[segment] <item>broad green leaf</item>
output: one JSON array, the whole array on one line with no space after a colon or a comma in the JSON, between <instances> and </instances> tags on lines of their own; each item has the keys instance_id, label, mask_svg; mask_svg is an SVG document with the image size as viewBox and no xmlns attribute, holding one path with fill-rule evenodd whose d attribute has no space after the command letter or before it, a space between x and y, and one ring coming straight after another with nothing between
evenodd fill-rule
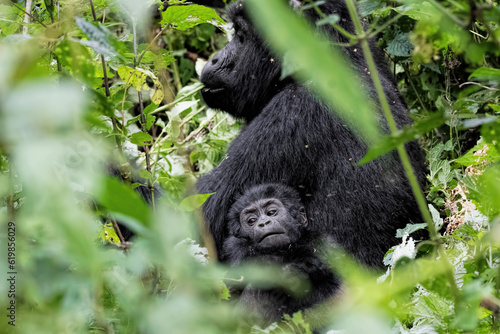
<instances>
[{"instance_id":1,"label":"broad green leaf","mask_svg":"<svg viewBox=\"0 0 500 334\"><path fill-rule=\"evenodd\" d=\"M399 33L388 45L386 51L390 54L401 57L408 57L411 55L413 48L414 48L409 39L409 34L407 33Z\"/></svg>"},{"instance_id":2,"label":"broad green leaf","mask_svg":"<svg viewBox=\"0 0 500 334\"><path fill-rule=\"evenodd\" d=\"M376 119L376 114L372 108L366 93L356 75L346 61L341 52L337 49L332 48L331 42L313 32L305 20L296 15L286 3L278 0L263 1L254 0L245 2L251 7L250 15L255 24L263 31L265 38L269 40L274 48L282 55L288 53L291 62L302 65L296 67L304 70L296 73L296 77L300 80L312 80L311 88L333 107L334 112L343 119L352 130L361 138L367 142L373 142L379 135L378 123Z\"/></svg>"},{"instance_id":3,"label":"broad green leaf","mask_svg":"<svg viewBox=\"0 0 500 334\"><path fill-rule=\"evenodd\" d=\"M150 90L150 97L154 104L158 105L162 102L164 97L164 93L163 86L157 78L151 71L141 68L136 68L134 69L128 66L123 65L118 68L118 73L121 79L128 85L133 87L139 91L146 90ZM152 80L154 85L151 90L146 81L147 77L148 77Z\"/></svg>"},{"instance_id":4,"label":"broad green leaf","mask_svg":"<svg viewBox=\"0 0 500 334\"><path fill-rule=\"evenodd\" d=\"M130 187L116 179L111 177L107 177L102 187L102 189L96 196L98 202L108 210L114 213L129 217L136 221L141 223L144 225L148 225L150 217L150 209L143 199L133 190Z\"/></svg>"},{"instance_id":5,"label":"broad green leaf","mask_svg":"<svg viewBox=\"0 0 500 334\"><path fill-rule=\"evenodd\" d=\"M87 21L83 18L78 17L75 19L77 24L80 28L86 35L88 40L79 40L78 42L82 44L90 47L96 52L106 57L116 58L120 56L113 45L112 45L114 37L113 35L107 28L100 24L96 25Z\"/></svg>"},{"instance_id":6,"label":"broad green leaf","mask_svg":"<svg viewBox=\"0 0 500 334\"><path fill-rule=\"evenodd\" d=\"M99 233L99 239L109 241L107 242L112 242L116 244L120 244L120 240L111 224L103 224L101 229Z\"/></svg>"},{"instance_id":7,"label":"broad green leaf","mask_svg":"<svg viewBox=\"0 0 500 334\"><path fill-rule=\"evenodd\" d=\"M359 0L358 2L358 6L360 14L364 17L369 15L373 13L376 10L385 6L385 3L381 0Z\"/></svg>"},{"instance_id":8,"label":"broad green leaf","mask_svg":"<svg viewBox=\"0 0 500 334\"><path fill-rule=\"evenodd\" d=\"M500 69L498 69L487 67L483 67L476 69L469 77L469 79L476 79L479 81L490 81L488 80L496 81L500 83Z\"/></svg>"},{"instance_id":9,"label":"broad green leaf","mask_svg":"<svg viewBox=\"0 0 500 334\"><path fill-rule=\"evenodd\" d=\"M408 16L413 19L418 21L423 20L429 20L430 18L434 18L439 15L440 15L435 7L427 1L408 1L402 6L394 8L394 10L400 13Z\"/></svg>"},{"instance_id":10,"label":"broad green leaf","mask_svg":"<svg viewBox=\"0 0 500 334\"><path fill-rule=\"evenodd\" d=\"M488 104L488 106L494 110L494 111L499 112L500 112L500 105L496 104Z\"/></svg>"},{"instance_id":11,"label":"broad green leaf","mask_svg":"<svg viewBox=\"0 0 500 334\"><path fill-rule=\"evenodd\" d=\"M141 132L137 132L133 134L132 134L130 138L130 141L134 144L138 145L139 146L147 145L151 144L152 140L152 136L147 133Z\"/></svg>"},{"instance_id":12,"label":"broad green leaf","mask_svg":"<svg viewBox=\"0 0 500 334\"><path fill-rule=\"evenodd\" d=\"M456 310L456 315L453 319L453 326L461 329L465 331L474 331L477 327L479 319L478 318L478 309L483 298L490 295L492 292L492 287L483 283L481 280L475 280L465 285L462 290L458 305L455 306Z\"/></svg>"},{"instance_id":13,"label":"broad green leaf","mask_svg":"<svg viewBox=\"0 0 500 334\"><path fill-rule=\"evenodd\" d=\"M146 84L146 80L147 74L139 69L134 69L128 66L123 65L118 68L118 73L121 79L126 83L134 88L139 91L143 90L144 86L148 87Z\"/></svg>"},{"instance_id":14,"label":"broad green leaf","mask_svg":"<svg viewBox=\"0 0 500 334\"><path fill-rule=\"evenodd\" d=\"M186 30L202 23L209 23L218 26L222 26L224 22L215 11L214 9L199 5L189 5L187 6L169 6L162 14L162 18L161 25L169 24L176 29L181 30Z\"/></svg>"},{"instance_id":15,"label":"broad green leaf","mask_svg":"<svg viewBox=\"0 0 500 334\"><path fill-rule=\"evenodd\" d=\"M202 206L209 197L216 193L210 193L206 194L198 194L187 197L183 199L179 206L180 209L187 212L193 211L197 209Z\"/></svg>"},{"instance_id":16,"label":"broad green leaf","mask_svg":"<svg viewBox=\"0 0 500 334\"><path fill-rule=\"evenodd\" d=\"M102 73L102 69L101 64L95 61L87 48L83 45L74 41L63 39L53 51L61 65L69 70L71 74L72 74L84 82L94 88L99 88L102 84L102 75L98 77L97 72L100 67L99 73Z\"/></svg>"},{"instance_id":17,"label":"broad green leaf","mask_svg":"<svg viewBox=\"0 0 500 334\"><path fill-rule=\"evenodd\" d=\"M401 238L406 234L410 235L412 233L419 230L424 229L428 226L427 225L426 223L422 223L420 224L407 224L405 228L401 229L397 229L396 233L396 237L399 238Z\"/></svg>"},{"instance_id":18,"label":"broad green leaf","mask_svg":"<svg viewBox=\"0 0 500 334\"><path fill-rule=\"evenodd\" d=\"M496 149L493 145L488 145L484 140L480 140L476 145L465 154L461 157L455 160L455 162L467 167L473 165L479 165L483 163L488 163L495 162L500 160L500 155ZM478 151L482 151L479 153L478 155Z\"/></svg>"},{"instance_id":19,"label":"broad green leaf","mask_svg":"<svg viewBox=\"0 0 500 334\"><path fill-rule=\"evenodd\" d=\"M153 178L151 173L144 169L141 169L139 173L140 177L141 177L147 180L152 180Z\"/></svg>"},{"instance_id":20,"label":"broad green leaf","mask_svg":"<svg viewBox=\"0 0 500 334\"><path fill-rule=\"evenodd\" d=\"M491 211L484 213L489 216L494 216L500 214L500 167L498 164L494 164L485 171L483 175L480 176L478 190L481 195L483 204L487 204L487 206Z\"/></svg>"}]
</instances>

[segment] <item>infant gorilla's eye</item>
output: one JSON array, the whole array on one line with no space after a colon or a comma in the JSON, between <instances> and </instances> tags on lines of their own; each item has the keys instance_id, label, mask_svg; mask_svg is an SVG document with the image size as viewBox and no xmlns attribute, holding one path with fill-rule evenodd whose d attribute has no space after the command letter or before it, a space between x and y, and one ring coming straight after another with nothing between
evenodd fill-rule
<instances>
[{"instance_id":1,"label":"infant gorilla's eye","mask_svg":"<svg viewBox=\"0 0 500 334\"><path fill-rule=\"evenodd\" d=\"M251 218L249 219L248 219L247 223L249 226L253 226L257 219L255 218Z\"/></svg>"},{"instance_id":2,"label":"infant gorilla's eye","mask_svg":"<svg viewBox=\"0 0 500 334\"><path fill-rule=\"evenodd\" d=\"M273 210L269 210L267 213L268 216L273 216L277 214L277 210L275 209L271 209Z\"/></svg>"}]
</instances>

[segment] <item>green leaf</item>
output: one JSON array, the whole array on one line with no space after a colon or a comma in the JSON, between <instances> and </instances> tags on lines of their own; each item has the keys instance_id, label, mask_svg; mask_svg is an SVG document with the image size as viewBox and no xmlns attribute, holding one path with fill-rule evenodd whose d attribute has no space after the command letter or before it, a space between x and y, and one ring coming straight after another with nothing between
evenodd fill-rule
<instances>
[{"instance_id":1,"label":"green leaf","mask_svg":"<svg viewBox=\"0 0 500 334\"><path fill-rule=\"evenodd\" d=\"M179 206L180 209L187 212L193 211L197 209L202 206L209 197L216 193L210 193L206 194L198 194L187 197L183 199Z\"/></svg>"},{"instance_id":2,"label":"green leaf","mask_svg":"<svg viewBox=\"0 0 500 334\"><path fill-rule=\"evenodd\" d=\"M492 217L497 216L500 212L500 167L498 164L494 164L485 171L479 178L478 185L478 189L481 199L482 212L486 215Z\"/></svg>"},{"instance_id":3,"label":"green leaf","mask_svg":"<svg viewBox=\"0 0 500 334\"><path fill-rule=\"evenodd\" d=\"M444 220L441 217L439 212L435 209L433 205L429 204L428 203L428 208L430 213L431 213L433 221L435 225L435 229L438 231L440 230L443 225Z\"/></svg>"},{"instance_id":4,"label":"green leaf","mask_svg":"<svg viewBox=\"0 0 500 334\"><path fill-rule=\"evenodd\" d=\"M467 167L473 165L479 165L484 163L484 162L488 163L495 162L500 160L500 155L497 151L493 145L487 145L484 140L480 140L476 145L465 154L461 157L455 160L455 162ZM480 149L484 152L481 154L477 154Z\"/></svg>"},{"instance_id":5,"label":"green leaf","mask_svg":"<svg viewBox=\"0 0 500 334\"><path fill-rule=\"evenodd\" d=\"M147 226L149 223L150 215L150 211L148 206L140 196L128 186L115 178L110 177L106 177L104 183L100 192L98 192L96 197L99 203L107 209L115 214L120 214L120 216L125 216L131 218L137 222Z\"/></svg>"},{"instance_id":6,"label":"green leaf","mask_svg":"<svg viewBox=\"0 0 500 334\"><path fill-rule=\"evenodd\" d=\"M425 229L427 225L426 223L423 223L419 224L407 224L405 228L401 229L397 229L396 237L399 238L401 238L406 234L410 235L412 233L419 230L424 229Z\"/></svg>"},{"instance_id":7,"label":"green leaf","mask_svg":"<svg viewBox=\"0 0 500 334\"><path fill-rule=\"evenodd\" d=\"M111 224L103 224L101 229L99 233L99 238L104 241L116 243L114 244L120 244L120 240Z\"/></svg>"},{"instance_id":8,"label":"green leaf","mask_svg":"<svg viewBox=\"0 0 500 334\"><path fill-rule=\"evenodd\" d=\"M290 61L296 64L296 68L305 69L296 73L297 78L304 81L313 80L310 88L316 92L333 107L333 111L344 120L347 124L359 137L367 142L373 142L379 135L378 123L373 109L365 90L357 79L358 75L354 73L339 50L332 48L331 41L327 40L311 30L310 25L292 11L286 3L279 0L272 0L264 1L252 0L245 3L253 8L249 12L257 27L263 31L264 37L270 41L272 46L281 54L289 53Z\"/></svg>"},{"instance_id":9,"label":"green leaf","mask_svg":"<svg viewBox=\"0 0 500 334\"><path fill-rule=\"evenodd\" d=\"M151 173L146 170L142 169L139 173L140 177L141 177L147 180L152 180L153 178Z\"/></svg>"},{"instance_id":10,"label":"green leaf","mask_svg":"<svg viewBox=\"0 0 500 334\"><path fill-rule=\"evenodd\" d=\"M386 153L395 149L400 145L416 139L421 135L427 133L435 128L437 128L445 123L444 113L440 112L440 113L429 114L427 118L425 118L410 126L406 126L395 135L387 135L381 138L371 146L366 154L358 163L359 166L367 163Z\"/></svg>"},{"instance_id":11,"label":"green leaf","mask_svg":"<svg viewBox=\"0 0 500 334\"><path fill-rule=\"evenodd\" d=\"M146 116L146 129L149 131L154 124L156 120L156 117L154 115L148 114Z\"/></svg>"},{"instance_id":12,"label":"green leaf","mask_svg":"<svg viewBox=\"0 0 500 334\"><path fill-rule=\"evenodd\" d=\"M136 132L131 135L130 140L133 144L135 144L139 146L148 145L150 145L152 141L152 136L147 133L140 132Z\"/></svg>"},{"instance_id":13,"label":"green leaf","mask_svg":"<svg viewBox=\"0 0 500 334\"><path fill-rule=\"evenodd\" d=\"M128 66L123 65L118 68L118 74L123 81L134 88L139 91L143 90L144 86L146 86L146 80L147 74L143 72L138 69L134 69Z\"/></svg>"},{"instance_id":14,"label":"green leaf","mask_svg":"<svg viewBox=\"0 0 500 334\"><path fill-rule=\"evenodd\" d=\"M112 44L114 37L112 33L105 27L100 24L96 25L93 23L87 22L84 18L76 17L76 23L79 27L86 35L88 40L79 40L78 42L82 44L90 47L96 52L106 57L116 58L117 57L121 57L116 50Z\"/></svg>"},{"instance_id":15,"label":"green leaf","mask_svg":"<svg viewBox=\"0 0 500 334\"><path fill-rule=\"evenodd\" d=\"M187 6L169 6L162 14L162 18L161 25L169 24L176 29L181 30L186 30L202 23L209 23L216 26L222 26L224 22L215 11L214 9L199 5L189 5Z\"/></svg>"},{"instance_id":16,"label":"green leaf","mask_svg":"<svg viewBox=\"0 0 500 334\"><path fill-rule=\"evenodd\" d=\"M401 57L408 57L411 55L413 48L414 48L409 39L409 34L407 33L399 33L388 45L386 51L390 54Z\"/></svg>"},{"instance_id":17,"label":"green leaf","mask_svg":"<svg viewBox=\"0 0 500 334\"><path fill-rule=\"evenodd\" d=\"M337 14L332 14L316 22L316 25L319 26L327 24L335 24L339 22L340 18L341 17Z\"/></svg>"},{"instance_id":18,"label":"green leaf","mask_svg":"<svg viewBox=\"0 0 500 334\"><path fill-rule=\"evenodd\" d=\"M477 327L479 319L478 318L478 311L481 302L484 296L489 296L492 292L492 287L485 285L479 280L475 280L464 286L459 301L458 305L456 305L456 315L453 319L453 326L466 331L474 331Z\"/></svg>"},{"instance_id":19,"label":"green leaf","mask_svg":"<svg viewBox=\"0 0 500 334\"><path fill-rule=\"evenodd\" d=\"M231 296L230 292L226 285L222 281L220 284L219 297L219 299L224 300L229 300L229 299Z\"/></svg>"},{"instance_id":20,"label":"green leaf","mask_svg":"<svg viewBox=\"0 0 500 334\"><path fill-rule=\"evenodd\" d=\"M406 15L415 20L419 21L424 20L428 20L439 15L440 15L435 7L427 1L413 1L413 3L406 3L402 6L393 9L402 14Z\"/></svg>"},{"instance_id":21,"label":"green leaf","mask_svg":"<svg viewBox=\"0 0 500 334\"><path fill-rule=\"evenodd\" d=\"M489 107L493 110L497 112L500 112L500 105L496 104L488 104Z\"/></svg>"},{"instance_id":22,"label":"green leaf","mask_svg":"<svg viewBox=\"0 0 500 334\"><path fill-rule=\"evenodd\" d=\"M469 79L476 79L479 81L488 81L490 80L495 81L500 83L500 69L498 69L487 67L483 67L476 69L469 77Z\"/></svg>"}]
</instances>

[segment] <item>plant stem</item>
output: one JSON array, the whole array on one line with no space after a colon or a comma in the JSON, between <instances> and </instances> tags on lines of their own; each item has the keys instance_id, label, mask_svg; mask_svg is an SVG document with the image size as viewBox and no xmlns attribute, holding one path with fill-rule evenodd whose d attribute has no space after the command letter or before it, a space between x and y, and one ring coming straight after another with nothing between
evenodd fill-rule
<instances>
[{"instance_id":1,"label":"plant stem","mask_svg":"<svg viewBox=\"0 0 500 334\"><path fill-rule=\"evenodd\" d=\"M159 37L164 31L168 26L169 25L165 25L157 34L148 45L140 55L138 58L137 63L138 66L141 63L142 59L147 51L150 50L150 49Z\"/></svg>"},{"instance_id":2,"label":"plant stem","mask_svg":"<svg viewBox=\"0 0 500 334\"><path fill-rule=\"evenodd\" d=\"M437 1L433 0L428 0L431 4L437 8L441 13L449 18L454 22L460 26L461 28L465 29L467 28L467 24L462 21L457 17L450 12L445 8L438 3Z\"/></svg>"},{"instance_id":3,"label":"plant stem","mask_svg":"<svg viewBox=\"0 0 500 334\"><path fill-rule=\"evenodd\" d=\"M202 89L203 89L204 86L202 84L201 86L197 88L185 95L180 98L177 99L170 103L164 105L158 108L151 112L151 114L155 114L162 111L169 109L170 107L175 105L179 102L196 93Z\"/></svg>"},{"instance_id":4,"label":"plant stem","mask_svg":"<svg viewBox=\"0 0 500 334\"><path fill-rule=\"evenodd\" d=\"M31 12L32 4L32 0L27 0L26 3L26 10L22 10L21 8L14 4L14 6L21 10L25 13L24 21L25 25L23 27L23 35L27 35L28 33L28 26L30 23L30 18L32 18Z\"/></svg>"},{"instance_id":5,"label":"plant stem","mask_svg":"<svg viewBox=\"0 0 500 334\"><path fill-rule=\"evenodd\" d=\"M144 107L143 102L142 91L138 90L139 105L141 129L143 133L148 133L146 125L146 119L144 113ZM132 17L133 23L133 48L135 57L134 58L134 69L136 68L138 63L137 58L138 49L137 44L137 31L136 27L137 21ZM143 148L145 153L146 165L146 170L151 174L150 154L148 145L144 145ZM148 179L148 185L151 190L151 194L153 195L153 203L154 201L154 189L153 184L151 179Z\"/></svg>"},{"instance_id":6,"label":"plant stem","mask_svg":"<svg viewBox=\"0 0 500 334\"><path fill-rule=\"evenodd\" d=\"M110 98L109 82L107 74L107 69L105 59L103 55L100 56L103 72L103 78L105 90L106 98ZM97 18L94 6L92 0L89 0L90 5L93 18L94 21L98 23ZM117 122L113 113L112 121L113 129L115 133L118 133L118 129ZM115 136L115 140L118 148L121 153L122 150L121 142L119 136Z\"/></svg>"},{"instance_id":7,"label":"plant stem","mask_svg":"<svg viewBox=\"0 0 500 334\"><path fill-rule=\"evenodd\" d=\"M446 256L443 249L431 215L428 209L424 195L419 185L411 165L410 160L403 144L396 147L413 192L429 232L431 240L435 243L438 253L449 268L447 276L450 286L456 301L458 301L459 295L459 291L453 276L453 269ZM367 39L358 37L365 57L366 62L382 108L391 133L393 135L397 133L398 129L393 117L385 94L381 83L377 68L372 55L369 44ZM355 5L353 0L346 0L349 12L355 26L358 36L362 36L365 34Z\"/></svg>"},{"instance_id":8,"label":"plant stem","mask_svg":"<svg viewBox=\"0 0 500 334\"><path fill-rule=\"evenodd\" d=\"M349 39L350 43L355 43L357 38L357 36L353 35L344 29L340 26L335 23L331 23L331 26L334 28L341 34L348 39ZM325 18L327 16L320 10L319 6L315 5L311 2L314 0L309 0L309 2L313 4L314 9L321 18Z\"/></svg>"}]
</instances>

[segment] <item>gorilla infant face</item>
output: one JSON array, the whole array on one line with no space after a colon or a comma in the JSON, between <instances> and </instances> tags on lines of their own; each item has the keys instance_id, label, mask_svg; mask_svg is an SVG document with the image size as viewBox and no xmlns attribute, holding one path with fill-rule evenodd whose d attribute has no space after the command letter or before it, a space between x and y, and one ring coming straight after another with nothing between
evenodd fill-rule
<instances>
[{"instance_id":1,"label":"gorilla infant face","mask_svg":"<svg viewBox=\"0 0 500 334\"><path fill-rule=\"evenodd\" d=\"M276 250L285 249L298 241L306 230L307 222L305 210L296 191L289 187L278 184L263 184L251 188L242 195L233 205L228 216L229 233L231 241L227 242L225 247L228 253L234 254L235 251L251 250L254 255L265 254L271 254ZM233 245L234 238L238 239L237 246Z\"/></svg>"},{"instance_id":2,"label":"gorilla infant face","mask_svg":"<svg viewBox=\"0 0 500 334\"><path fill-rule=\"evenodd\" d=\"M292 235L288 235L286 227L291 219L283 203L279 199L273 198L268 199L261 199L252 203L243 210L240 215L240 221L241 227L245 232L254 242L254 244L260 248L277 248L287 245L296 240L291 240Z\"/></svg>"}]
</instances>

